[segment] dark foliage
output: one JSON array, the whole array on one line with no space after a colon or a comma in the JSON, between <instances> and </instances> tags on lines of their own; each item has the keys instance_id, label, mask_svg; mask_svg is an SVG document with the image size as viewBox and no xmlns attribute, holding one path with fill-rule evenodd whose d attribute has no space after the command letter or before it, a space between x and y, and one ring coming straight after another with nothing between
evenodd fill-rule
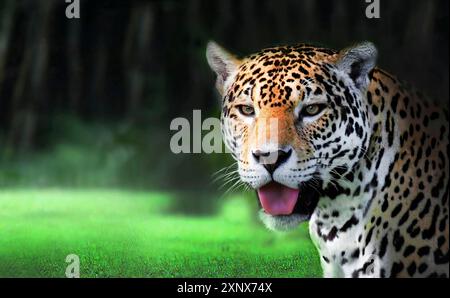
<instances>
[{"instance_id":1,"label":"dark foliage","mask_svg":"<svg viewBox=\"0 0 450 298\"><path fill-rule=\"evenodd\" d=\"M448 101L448 0L381 0L381 19L366 19L364 12L367 4L361 0L282 0L278 1L266 0L227 1L195 0L183 1L81 0L81 18L69 20L65 16L66 3L61 0L3 0L0 4L0 154L5 155L5 150L20 158L21 153L44 151L68 138L60 120L65 114L85 123L106 123L124 133L114 134L120 143L134 148L136 152L134 159L125 165L124 176L136 171L142 182L155 176L162 178L155 184L168 186L175 185L195 188L203 186L213 168L221 163L204 156L174 156L169 152L170 121L177 117L191 117L193 109L202 109L205 116L218 115L217 95L214 89L214 76L206 64L204 53L207 40L214 39L238 54L246 54L267 46L308 41L339 49L360 40L371 40L378 46L380 54L379 65L387 70L412 83L438 100Z\"/></svg>"}]
</instances>

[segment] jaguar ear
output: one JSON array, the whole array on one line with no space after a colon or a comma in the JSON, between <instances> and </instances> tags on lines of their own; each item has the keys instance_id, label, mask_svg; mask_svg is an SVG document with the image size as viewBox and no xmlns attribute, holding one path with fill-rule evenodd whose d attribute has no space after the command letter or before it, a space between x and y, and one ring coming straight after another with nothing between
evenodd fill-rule
<instances>
[{"instance_id":1,"label":"jaguar ear","mask_svg":"<svg viewBox=\"0 0 450 298\"><path fill-rule=\"evenodd\" d=\"M347 73L354 82L357 88L361 90L365 90L368 86L370 82L369 74L376 65L377 54L377 50L375 46L370 42L364 42L352 47L340 51L336 64L339 69Z\"/></svg>"},{"instance_id":2,"label":"jaguar ear","mask_svg":"<svg viewBox=\"0 0 450 298\"><path fill-rule=\"evenodd\" d=\"M216 43L212 41L207 44L206 55L208 63L211 68L217 75L216 87L222 96L225 92L225 84L232 74L236 72L240 64L239 60Z\"/></svg>"}]
</instances>

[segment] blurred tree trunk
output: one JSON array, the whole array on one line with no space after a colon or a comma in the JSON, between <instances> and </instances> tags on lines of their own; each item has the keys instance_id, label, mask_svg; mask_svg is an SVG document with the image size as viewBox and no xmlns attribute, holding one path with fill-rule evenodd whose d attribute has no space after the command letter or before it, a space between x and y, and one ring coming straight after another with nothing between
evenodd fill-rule
<instances>
[{"instance_id":1,"label":"blurred tree trunk","mask_svg":"<svg viewBox=\"0 0 450 298\"><path fill-rule=\"evenodd\" d=\"M4 128L8 127L10 122L10 118L8 115L10 100L4 96L2 96L4 89L8 76L7 62L8 52L10 49L10 42L12 31L13 24L15 20L16 6L16 2L13 0L6 0L0 4L0 65L0 137L2 137L2 134L7 132L1 130L2 126ZM4 147L5 147L4 140L0 139L0 152L2 152Z\"/></svg>"},{"instance_id":2,"label":"blurred tree trunk","mask_svg":"<svg viewBox=\"0 0 450 298\"><path fill-rule=\"evenodd\" d=\"M147 81L145 72L148 64L148 58L151 54L149 48L152 37L154 22L154 8L152 3L141 4L135 6L132 10L130 19L126 33L125 41L123 50L124 52L124 64L127 65L126 76L128 93L127 113L129 118L132 119L137 115L142 104L141 102L145 95L145 89Z\"/></svg>"},{"instance_id":3,"label":"blurred tree trunk","mask_svg":"<svg viewBox=\"0 0 450 298\"><path fill-rule=\"evenodd\" d=\"M41 102L47 100L47 95L45 85L48 66L49 31L51 24L50 14L54 4L53 0L45 1L45 5L28 6L28 9L36 11L28 21L26 28L24 56L19 69L18 80L14 87L14 92L11 101L10 110L13 111L8 139L8 145L22 149L27 150L31 148L33 144L40 115L36 112Z\"/></svg>"},{"instance_id":4,"label":"blurred tree trunk","mask_svg":"<svg viewBox=\"0 0 450 298\"><path fill-rule=\"evenodd\" d=\"M67 54L68 72L68 95L69 107L71 111L75 114L80 113L82 104L81 102L83 94L82 89L83 91L83 65L81 49L81 26L80 22L75 22L68 23L68 33L66 36L67 40L65 46Z\"/></svg>"},{"instance_id":5,"label":"blurred tree trunk","mask_svg":"<svg viewBox=\"0 0 450 298\"><path fill-rule=\"evenodd\" d=\"M0 94L1 92L2 86L4 83L4 78L6 74L5 71L5 67L7 54L11 32L12 27L14 19L16 2L13 0L5 0L2 4L0 18L1 25L0 28ZM2 103L6 102L4 99ZM3 106L0 107L4 108Z\"/></svg>"}]
</instances>

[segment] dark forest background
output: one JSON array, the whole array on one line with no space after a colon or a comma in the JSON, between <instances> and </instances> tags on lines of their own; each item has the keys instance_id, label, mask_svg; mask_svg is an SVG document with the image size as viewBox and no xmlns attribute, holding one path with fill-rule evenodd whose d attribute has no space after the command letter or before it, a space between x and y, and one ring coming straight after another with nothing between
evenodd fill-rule
<instances>
[{"instance_id":1,"label":"dark forest background","mask_svg":"<svg viewBox=\"0 0 450 298\"><path fill-rule=\"evenodd\" d=\"M448 0L381 0L381 19L367 19L365 15L366 4L364 0L249 0L129 1L107 0L81 0L81 19L67 19L65 15L66 3L62 0L1 0L0 5L0 187L45 186L96 187L124 187L193 190L212 188L210 175L232 161L226 154L206 155L202 154L175 155L170 152L169 143L172 133L169 129L170 121L177 117L192 118L192 109L201 109L204 117L219 116L219 103L214 86L214 76L207 65L205 57L206 42L212 38L238 55L246 55L268 46L312 41L338 50L360 40L372 40L379 48L379 66L410 82L439 101L448 101L448 24Z\"/></svg>"}]
</instances>

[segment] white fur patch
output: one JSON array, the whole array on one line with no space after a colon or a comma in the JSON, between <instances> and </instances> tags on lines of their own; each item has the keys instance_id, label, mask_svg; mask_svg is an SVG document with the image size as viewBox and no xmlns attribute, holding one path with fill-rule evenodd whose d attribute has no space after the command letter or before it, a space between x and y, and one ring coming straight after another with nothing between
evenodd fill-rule
<instances>
[{"instance_id":1,"label":"white fur patch","mask_svg":"<svg viewBox=\"0 0 450 298\"><path fill-rule=\"evenodd\" d=\"M290 231L298 227L299 224L309 219L305 216L297 214L278 216L273 216L265 212L261 209L259 213L259 216L261 220L268 229L274 231L279 231L283 232Z\"/></svg>"}]
</instances>

